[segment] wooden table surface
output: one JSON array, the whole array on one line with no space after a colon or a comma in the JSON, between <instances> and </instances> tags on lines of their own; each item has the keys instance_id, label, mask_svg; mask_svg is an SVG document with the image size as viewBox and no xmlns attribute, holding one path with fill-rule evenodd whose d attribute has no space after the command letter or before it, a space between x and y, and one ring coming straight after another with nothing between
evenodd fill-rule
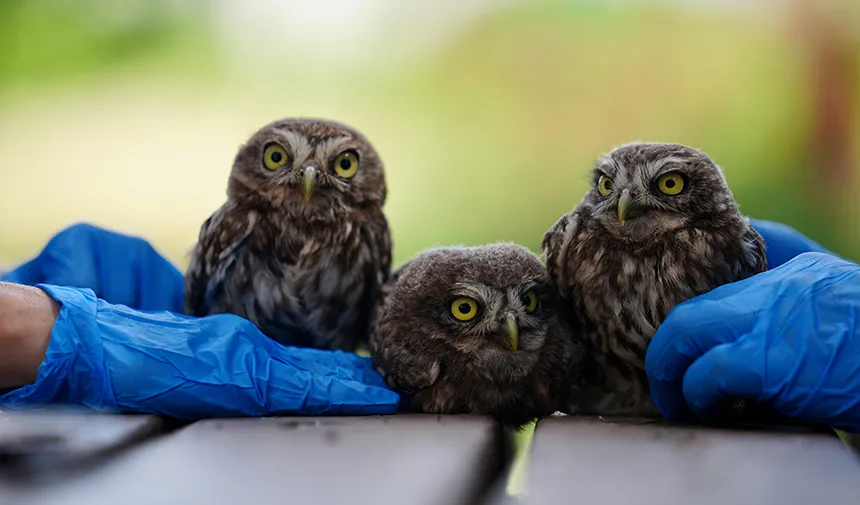
<instances>
[{"instance_id":1,"label":"wooden table surface","mask_svg":"<svg viewBox=\"0 0 860 505\"><path fill-rule=\"evenodd\" d=\"M27 414L0 414L0 504L29 505L208 504L406 504L475 505L584 503L649 505L772 504L860 505L860 458L832 435L754 430L735 430L574 417L549 418L537 424L527 467L525 495L513 497L504 492L510 460L510 436L490 420L481 417L400 415L394 416L206 420L175 429L156 418L144 416L99 416L35 411Z\"/></svg>"},{"instance_id":2,"label":"wooden table surface","mask_svg":"<svg viewBox=\"0 0 860 505\"><path fill-rule=\"evenodd\" d=\"M530 468L529 493L526 502L530 504L559 503L574 497L583 503L652 505L712 505L735 504L768 505L818 504L837 505L860 504L860 459L833 434L788 431L734 430L672 425L667 423L607 422L596 419L566 417L543 420L536 429Z\"/></svg>"}]
</instances>

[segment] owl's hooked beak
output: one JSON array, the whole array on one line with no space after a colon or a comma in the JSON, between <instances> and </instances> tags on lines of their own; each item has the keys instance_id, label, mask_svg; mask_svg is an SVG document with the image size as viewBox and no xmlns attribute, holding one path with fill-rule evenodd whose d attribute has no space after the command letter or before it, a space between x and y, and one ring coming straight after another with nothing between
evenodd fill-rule
<instances>
[{"instance_id":1,"label":"owl's hooked beak","mask_svg":"<svg viewBox=\"0 0 860 505\"><path fill-rule=\"evenodd\" d=\"M619 199L617 208L618 220L621 225L624 225L625 221L636 217L644 213L645 209L635 202L633 198L630 195L629 190L625 189Z\"/></svg>"},{"instance_id":2,"label":"owl's hooked beak","mask_svg":"<svg viewBox=\"0 0 860 505\"><path fill-rule=\"evenodd\" d=\"M306 203L310 201L311 198L316 191L317 187L317 169L313 166L308 166L303 169L302 184L302 193Z\"/></svg>"},{"instance_id":3,"label":"owl's hooked beak","mask_svg":"<svg viewBox=\"0 0 860 505\"><path fill-rule=\"evenodd\" d=\"M509 316L503 327L503 335L507 344L512 351L517 351L519 340L519 334L517 322L513 316Z\"/></svg>"}]
</instances>

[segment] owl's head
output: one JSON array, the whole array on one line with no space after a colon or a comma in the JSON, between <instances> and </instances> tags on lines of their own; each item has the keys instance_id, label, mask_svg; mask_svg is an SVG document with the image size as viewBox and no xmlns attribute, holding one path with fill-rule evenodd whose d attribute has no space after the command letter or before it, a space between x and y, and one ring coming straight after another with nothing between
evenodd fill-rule
<instances>
[{"instance_id":1,"label":"owl's head","mask_svg":"<svg viewBox=\"0 0 860 505\"><path fill-rule=\"evenodd\" d=\"M593 176L593 187L584 200L589 204L591 216L613 235L632 240L641 240L687 226L701 224L718 224L738 213L738 208L719 168L704 152L679 144L637 142L616 147L596 163Z\"/></svg>"},{"instance_id":2,"label":"owl's head","mask_svg":"<svg viewBox=\"0 0 860 505\"><path fill-rule=\"evenodd\" d=\"M538 258L525 247L511 244L496 244L487 246L442 248L426 251L397 273L398 279L387 308L388 316L402 318L402 324L424 334L422 339L425 350L440 345L477 358L487 363L522 356L539 350L544 343L549 325L553 323L557 314L556 297L548 273Z\"/></svg>"},{"instance_id":3,"label":"owl's head","mask_svg":"<svg viewBox=\"0 0 860 505\"><path fill-rule=\"evenodd\" d=\"M306 118L289 118L273 122L261 128L241 147L235 158L228 187L228 197L244 203L266 208L277 208L309 216L335 216L345 211L373 205L383 206L386 198L386 188L383 165L376 151L361 133L343 124L326 120Z\"/></svg>"}]
</instances>

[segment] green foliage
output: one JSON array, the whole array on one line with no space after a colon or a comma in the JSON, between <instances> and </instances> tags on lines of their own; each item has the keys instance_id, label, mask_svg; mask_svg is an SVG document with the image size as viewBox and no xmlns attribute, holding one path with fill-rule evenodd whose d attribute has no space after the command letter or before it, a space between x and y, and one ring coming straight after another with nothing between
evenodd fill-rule
<instances>
[{"instance_id":1,"label":"green foliage","mask_svg":"<svg viewBox=\"0 0 860 505\"><path fill-rule=\"evenodd\" d=\"M409 107L419 120L433 124L436 148L416 162L433 175L419 185L426 194L445 194L445 203L423 227L427 234L445 242L475 243L509 239L537 249L541 233L579 200L591 175L588 171L595 157L619 143L635 140L675 141L703 148L722 166L745 211L757 217L782 220L843 253L857 252L838 240L840 232L818 193L809 190L817 171L805 163L804 138L808 105L806 72L796 52L779 31L760 29L760 21L714 15L698 17L654 7L629 8L582 6L572 3L551 3L498 14L482 23L448 48L438 61L412 77L400 107Z\"/></svg>"},{"instance_id":2,"label":"green foliage","mask_svg":"<svg viewBox=\"0 0 860 505\"><path fill-rule=\"evenodd\" d=\"M4 0L0 4L0 45L3 49L0 61L0 87L57 81L61 85L67 85L76 79L107 69L112 69L150 58L164 56L165 51L182 44L189 31L195 26L193 18L189 19L189 11L178 11L170 7L170 2L165 0L126 0L119 2L107 0ZM185 1L186 7L196 5ZM205 4L196 2L201 7Z\"/></svg>"},{"instance_id":3,"label":"green foliage","mask_svg":"<svg viewBox=\"0 0 860 505\"><path fill-rule=\"evenodd\" d=\"M327 70L300 46L282 54L260 47L261 57L243 67L216 50L207 3L187 3L178 11L170 1L50 0L5 0L0 5L0 90L16 88L14 103L42 103L49 94L22 86L79 87L78 101L102 105L102 94L141 80L149 84L132 90L116 116L143 118L154 126L134 139L139 148L165 141L156 125L185 121L194 128L175 134L189 136L188 142L176 142L158 152L195 163L153 164L148 179L139 178L126 199L115 195L124 188L113 160L85 159L81 148L64 156L63 167L77 174L54 191L76 190L88 210L47 198L39 216L24 231L7 210L25 205L35 192L48 193L51 185L6 165L0 174L0 231L14 230L19 242L0 244L0 254L20 258L40 245L67 214L108 225L116 223L154 240L171 258L182 264L201 220L220 202L233 150L253 128L284 115L332 116L361 128L380 150L388 170L390 197L386 209L393 229L396 264L433 245L517 241L536 251L545 229L579 201L589 182L592 160L615 145L632 140L676 141L704 149L724 168L728 181L746 214L783 221L845 255L860 259L860 233L849 233L857 219L833 219L856 194L855 187L831 188L807 153L810 115L810 69L792 37L765 16L689 11L661 6L614 2L530 2L493 12L435 51L400 67L381 53L341 74ZM3 144L3 131L21 132L18 121L32 116L0 117L0 161L26 159L15 143ZM221 139L228 128L233 139L193 152L192 140L211 135ZM72 143L98 153L97 141L83 128ZM51 110L58 120L80 112L71 107ZM156 204L153 195L173 196L172 204ZM200 113L212 114L198 123L191 120ZM188 78L180 86L172 77ZM185 184L169 190L164 184Z\"/></svg>"}]
</instances>

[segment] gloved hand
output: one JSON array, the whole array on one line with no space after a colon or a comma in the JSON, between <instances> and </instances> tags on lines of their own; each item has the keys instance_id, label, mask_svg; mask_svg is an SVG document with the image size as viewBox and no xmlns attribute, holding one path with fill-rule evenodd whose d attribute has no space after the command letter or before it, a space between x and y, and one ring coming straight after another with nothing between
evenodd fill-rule
<instances>
[{"instance_id":1,"label":"gloved hand","mask_svg":"<svg viewBox=\"0 0 860 505\"><path fill-rule=\"evenodd\" d=\"M764 235L769 249L768 260L773 254L775 268L751 278L721 287L679 305L672 310L653 338L646 355L646 369L653 399L662 414L671 419L685 419L692 414L705 419L715 415L726 398L744 398L769 404L784 415L805 421L860 432L860 266L827 253L804 253L791 258L797 251L823 249L790 229L757 222L753 225Z\"/></svg>"},{"instance_id":2,"label":"gloved hand","mask_svg":"<svg viewBox=\"0 0 860 505\"><path fill-rule=\"evenodd\" d=\"M285 347L266 337L249 321L231 314L194 318L159 309L178 309L182 299L182 275L141 240L86 226L75 226L56 235L37 258L7 275L4 280L37 285L62 306L52 331L49 346L35 383L0 396L0 405L11 408L52 402L84 405L99 410L149 413L191 420L210 417L255 416L274 414L380 414L396 412L399 396L385 387L383 380L372 368L370 360L350 353ZM93 287L116 301L154 310L138 310L98 298ZM58 280L82 287L57 286Z\"/></svg>"},{"instance_id":3,"label":"gloved hand","mask_svg":"<svg viewBox=\"0 0 860 505\"><path fill-rule=\"evenodd\" d=\"M766 257L769 269L776 268L802 253L809 252L817 252L833 254L818 243L812 240L793 229L783 224L770 221L750 219L750 224L764 239L766 246Z\"/></svg>"},{"instance_id":4,"label":"gloved hand","mask_svg":"<svg viewBox=\"0 0 860 505\"><path fill-rule=\"evenodd\" d=\"M63 230L53 237L37 257L1 277L0 280L33 286L40 283L93 289L97 297L114 304L120 304L142 310L167 310L181 313L183 300L184 284L183 273L155 251L151 245L142 239L117 233L86 224L76 224Z\"/></svg>"}]
</instances>

